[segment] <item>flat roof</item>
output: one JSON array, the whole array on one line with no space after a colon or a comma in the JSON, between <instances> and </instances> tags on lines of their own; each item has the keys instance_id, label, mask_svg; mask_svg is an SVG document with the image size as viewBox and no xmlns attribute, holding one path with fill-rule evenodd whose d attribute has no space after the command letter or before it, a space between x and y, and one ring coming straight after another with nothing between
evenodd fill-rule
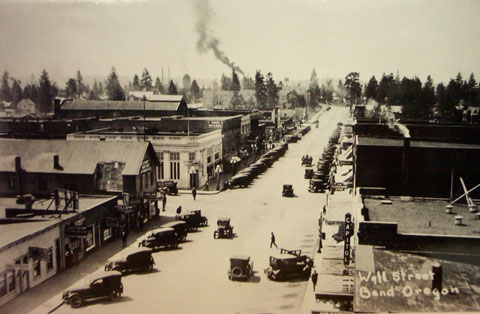
<instances>
[{"instance_id":1,"label":"flat roof","mask_svg":"<svg viewBox=\"0 0 480 314\"><path fill-rule=\"evenodd\" d=\"M467 144L457 143L437 142L431 141L420 141L410 139L410 147L415 148L432 148L455 149L480 149L480 145ZM400 139L384 138L373 137L357 136L357 145L362 146L383 146L404 147L404 139Z\"/></svg>"},{"instance_id":2,"label":"flat roof","mask_svg":"<svg viewBox=\"0 0 480 314\"><path fill-rule=\"evenodd\" d=\"M451 312L455 313L467 311L480 311L480 305L478 301L478 296L480 292L480 265L474 265L434 258L430 258L403 252L385 250L385 249L359 245L357 251L370 251L370 254L356 254L357 261L354 312ZM433 291L432 286L433 270L439 263L442 268L442 282L440 290ZM363 264L372 264L373 268L367 269L359 266ZM374 291L379 294L374 296Z\"/></svg>"},{"instance_id":3,"label":"flat roof","mask_svg":"<svg viewBox=\"0 0 480 314\"><path fill-rule=\"evenodd\" d=\"M391 204L382 204L382 198L369 197L365 197L364 204L369 210L370 221L389 222L398 223L398 233L410 233L443 235L480 236L480 220L475 219L475 213L470 213L467 205L454 203L452 214L445 214L445 206L448 205L448 201L436 200L425 200L421 199L403 200L400 198L390 197ZM459 226L454 224L456 215L461 215L463 218L463 225Z\"/></svg>"},{"instance_id":4,"label":"flat roof","mask_svg":"<svg viewBox=\"0 0 480 314\"><path fill-rule=\"evenodd\" d=\"M54 209L43 217L39 215L27 220L27 222L10 223L6 224L0 224L0 250L12 243L27 237L48 228L57 225L62 221L69 219L104 203L116 198L117 196L84 197L80 196L79 201L79 209L76 213L69 212L71 213L62 214L62 218L58 218L59 213L55 213ZM5 218L5 208L22 208L22 204L16 204L16 198L0 198L0 218ZM47 209L53 199L49 199L47 200L40 200L33 203L33 209Z\"/></svg>"}]
</instances>

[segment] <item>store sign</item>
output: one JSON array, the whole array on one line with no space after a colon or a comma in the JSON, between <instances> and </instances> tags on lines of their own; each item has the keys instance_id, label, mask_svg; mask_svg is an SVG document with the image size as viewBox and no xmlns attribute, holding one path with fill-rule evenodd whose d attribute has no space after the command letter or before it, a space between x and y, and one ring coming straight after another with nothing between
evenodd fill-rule
<instances>
[{"instance_id":1,"label":"store sign","mask_svg":"<svg viewBox=\"0 0 480 314\"><path fill-rule=\"evenodd\" d=\"M47 249L38 247L29 247L28 250L28 254L30 258L37 259L46 258L47 254Z\"/></svg>"},{"instance_id":2,"label":"store sign","mask_svg":"<svg viewBox=\"0 0 480 314\"><path fill-rule=\"evenodd\" d=\"M152 169L151 164L149 159L145 160L142 163L140 171L141 173L145 173L151 171Z\"/></svg>"},{"instance_id":3,"label":"store sign","mask_svg":"<svg viewBox=\"0 0 480 314\"><path fill-rule=\"evenodd\" d=\"M220 126L220 127L222 126L222 122L220 121L209 121L209 125L212 126Z\"/></svg>"},{"instance_id":4,"label":"store sign","mask_svg":"<svg viewBox=\"0 0 480 314\"><path fill-rule=\"evenodd\" d=\"M128 213L133 212L133 207L128 205L118 205L114 207L122 213Z\"/></svg>"},{"instance_id":5,"label":"store sign","mask_svg":"<svg viewBox=\"0 0 480 314\"><path fill-rule=\"evenodd\" d=\"M105 227L108 228L114 227L118 227L120 223L119 219L116 217L105 217Z\"/></svg>"},{"instance_id":6,"label":"store sign","mask_svg":"<svg viewBox=\"0 0 480 314\"><path fill-rule=\"evenodd\" d=\"M88 229L87 226L83 226L69 225L71 226L66 226L66 230L65 228L66 235L67 235L73 238L78 237L86 237L88 233Z\"/></svg>"},{"instance_id":7,"label":"store sign","mask_svg":"<svg viewBox=\"0 0 480 314\"><path fill-rule=\"evenodd\" d=\"M10 263L5 265L7 270L27 271L31 270L30 269L30 264L12 264Z\"/></svg>"},{"instance_id":8,"label":"store sign","mask_svg":"<svg viewBox=\"0 0 480 314\"><path fill-rule=\"evenodd\" d=\"M143 198L145 199L156 200L157 198L157 192L143 192Z\"/></svg>"},{"instance_id":9,"label":"store sign","mask_svg":"<svg viewBox=\"0 0 480 314\"><path fill-rule=\"evenodd\" d=\"M344 255L343 259L344 261L344 265L349 265L350 261L350 240L352 233L351 213L347 213L345 216L345 229L344 250Z\"/></svg>"}]
</instances>

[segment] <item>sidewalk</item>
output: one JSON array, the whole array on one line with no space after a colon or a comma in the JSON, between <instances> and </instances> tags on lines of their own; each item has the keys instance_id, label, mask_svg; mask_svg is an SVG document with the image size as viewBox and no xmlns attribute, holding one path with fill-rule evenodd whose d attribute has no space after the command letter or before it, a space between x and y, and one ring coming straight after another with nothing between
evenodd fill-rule
<instances>
[{"instance_id":1,"label":"sidewalk","mask_svg":"<svg viewBox=\"0 0 480 314\"><path fill-rule=\"evenodd\" d=\"M18 295L15 299L0 307L0 313L5 314L10 313L21 314L25 313L44 314L48 313L63 303L60 295L66 289L89 274L104 266L105 262L123 249L121 239L115 239L105 246L98 249L83 260L77 265L62 271L56 275L44 282L22 294ZM171 213L166 214L161 211L160 217L151 221L145 226L143 231L136 230L129 233L127 242L127 246L135 243L136 239L152 229L156 228L160 225L174 219L175 215L171 209ZM56 298L57 294L60 297Z\"/></svg>"}]
</instances>

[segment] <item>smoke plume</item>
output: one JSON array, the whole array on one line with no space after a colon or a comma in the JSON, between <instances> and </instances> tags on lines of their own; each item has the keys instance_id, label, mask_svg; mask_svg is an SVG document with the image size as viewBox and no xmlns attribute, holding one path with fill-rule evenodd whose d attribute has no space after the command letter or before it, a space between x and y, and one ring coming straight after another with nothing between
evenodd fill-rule
<instances>
[{"instance_id":1,"label":"smoke plume","mask_svg":"<svg viewBox=\"0 0 480 314\"><path fill-rule=\"evenodd\" d=\"M194 8L197 16L197 20L195 24L196 31L198 35L198 39L196 44L197 48L197 51L203 54L211 50L212 50L216 58L236 72L244 75L244 72L229 59L222 50L219 49L220 40L213 35L211 33L209 26L213 11L208 0L194 0Z\"/></svg>"},{"instance_id":2,"label":"smoke plume","mask_svg":"<svg viewBox=\"0 0 480 314\"><path fill-rule=\"evenodd\" d=\"M401 134L406 138L410 138L410 133L407 127L396 120L394 115L389 107L385 105L384 105L382 106L381 107L380 114L382 118L386 121L388 127L392 130L397 132Z\"/></svg>"}]
</instances>

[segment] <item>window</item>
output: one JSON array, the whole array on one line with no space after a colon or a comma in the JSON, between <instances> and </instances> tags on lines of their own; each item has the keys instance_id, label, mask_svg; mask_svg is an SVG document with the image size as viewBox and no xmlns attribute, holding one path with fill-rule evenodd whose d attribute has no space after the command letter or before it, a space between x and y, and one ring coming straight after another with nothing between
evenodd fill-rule
<instances>
[{"instance_id":1,"label":"window","mask_svg":"<svg viewBox=\"0 0 480 314\"><path fill-rule=\"evenodd\" d=\"M87 231L88 229L88 232L85 240L86 242L86 247L87 245L86 251L89 251L95 247L95 227L92 223L92 225L88 226Z\"/></svg>"},{"instance_id":2,"label":"window","mask_svg":"<svg viewBox=\"0 0 480 314\"><path fill-rule=\"evenodd\" d=\"M52 270L54 265L53 264L53 248L49 248L47 251L46 259L47 261L47 271L48 271Z\"/></svg>"},{"instance_id":3,"label":"window","mask_svg":"<svg viewBox=\"0 0 480 314\"><path fill-rule=\"evenodd\" d=\"M170 179L180 180L180 162L170 162Z\"/></svg>"},{"instance_id":4,"label":"window","mask_svg":"<svg viewBox=\"0 0 480 314\"><path fill-rule=\"evenodd\" d=\"M218 160L219 158L219 153L217 153L219 152L215 153L215 160Z\"/></svg>"},{"instance_id":5,"label":"window","mask_svg":"<svg viewBox=\"0 0 480 314\"><path fill-rule=\"evenodd\" d=\"M40 259L36 259L35 261L34 259L33 266L33 276L36 277L40 276L41 274L41 266Z\"/></svg>"},{"instance_id":6,"label":"window","mask_svg":"<svg viewBox=\"0 0 480 314\"><path fill-rule=\"evenodd\" d=\"M189 161L194 161L195 159L195 152L189 152Z\"/></svg>"},{"instance_id":7,"label":"window","mask_svg":"<svg viewBox=\"0 0 480 314\"><path fill-rule=\"evenodd\" d=\"M158 178L159 180L163 180L164 178L164 163L165 162L161 161L158 169Z\"/></svg>"},{"instance_id":8,"label":"window","mask_svg":"<svg viewBox=\"0 0 480 314\"><path fill-rule=\"evenodd\" d=\"M179 161L180 159L180 153L178 152L171 152L170 155L170 160L173 161Z\"/></svg>"},{"instance_id":9,"label":"window","mask_svg":"<svg viewBox=\"0 0 480 314\"><path fill-rule=\"evenodd\" d=\"M212 156L208 156L207 158L207 162L208 164L212 162Z\"/></svg>"},{"instance_id":10,"label":"window","mask_svg":"<svg viewBox=\"0 0 480 314\"><path fill-rule=\"evenodd\" d=\"M8 179L9 185L9 189L15 189L16 187L16 174L10 174L9 177L9 181Z\"/></svg>"},{"instance_id":11,"label":"window","mask_svg":"<svg viewBox=\"0 0 480 314\"><path fill-rule=\"evenodd\" d=\"M13 271L8 271L7 274L7 278L8 292L15 290L15 284L16 286L15 277L15 272Z\"/></svg>"},{"instance_id":12,"label":"window","mask_svg":"<svg viewBox=\"0 0 480 314\"><path fill-rule=\"evenodd\" d=\"M164 158L164 153L162 152L156 152L156 154L159 160L162 161Z\"/></svg>"},{"instance_id":13,"label":"window","mask_svg":"<svg viewBox=\"0 0 480 314\"><path fill-rule=\"evenodd\" d=\"M112 236L112 228L110 227L111 228L104 229L103 232L103 240L105 241L111 238Z\"/></svg>"},{"instance_id":14,"label":"window","mask_svg":"<svg viewBox=\"0 0 480 314\"><path fill-rule=\"evenodd\" d=\"M42 175L43 174L39 175L38 185L38 189L41 191L46 191L48 187L48 180L47 175L44 174Z\"/></svg>"},{"instance_id":15,"label":"window","mask_svg":"<svg viewBox=\"0 0 480 314\"><path fill-rule=\"evenodd\" d=\"M6 295L7 293L6 276L6 274L4 273L0 275L0 297Z\"/></svg>"}]
</instances>

